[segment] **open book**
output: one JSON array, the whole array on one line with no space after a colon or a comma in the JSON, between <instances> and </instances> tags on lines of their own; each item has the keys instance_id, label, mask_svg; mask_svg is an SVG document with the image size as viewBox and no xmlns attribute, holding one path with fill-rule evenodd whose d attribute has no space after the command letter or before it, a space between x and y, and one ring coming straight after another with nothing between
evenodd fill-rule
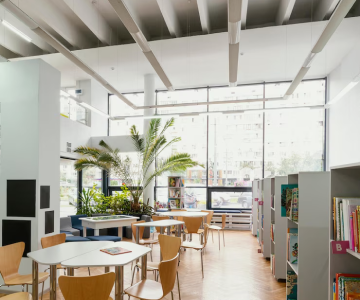
<instances>
[{"instance_id":1,"label":"open book","mask_svg":"<svg viewBox=\"0 0 360 300\"><path fill-rule=\"evenodd\" d=\"M111 255L116 255L128 253L132 252L132 251L119 247L111 247L113 248L101 249L100 251L104 252Z\"/></svg>"}]
</instances>

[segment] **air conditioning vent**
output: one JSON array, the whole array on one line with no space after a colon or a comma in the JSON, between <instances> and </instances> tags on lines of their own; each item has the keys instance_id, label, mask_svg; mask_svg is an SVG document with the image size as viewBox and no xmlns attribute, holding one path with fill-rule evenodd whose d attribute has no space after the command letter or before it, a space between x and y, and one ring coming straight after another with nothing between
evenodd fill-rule
<instances>
[{"instance_id":1,"label":"air conditioning vent","mask_svg":"<svg viewBox=\"0 0 360 300\"><path fill-rule=\"evenodd\" d=\"M65 150L69 153L73 152L72 151L71 146L73 145L69 142L66 143L66 149L68 150Z\"/></svg>"}]
</instances>

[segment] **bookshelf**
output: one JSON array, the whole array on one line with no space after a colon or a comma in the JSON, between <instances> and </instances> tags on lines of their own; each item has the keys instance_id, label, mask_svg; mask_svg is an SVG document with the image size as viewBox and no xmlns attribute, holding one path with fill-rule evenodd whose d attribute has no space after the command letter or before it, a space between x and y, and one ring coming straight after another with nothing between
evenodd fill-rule
<instances>
[{"instance_id":1,"label":"bookshelf","mask_svg":"<svg viewBox=\"0 0 360 300\"><path fill-rule=\"evenodd\" d=\"M266 178L262 180L263 184L263 213L264 217L263 226L263 254L264 258L270 258L271 254L271 248L273 248L273 244L270 237L271 219L272 212L271 207L271 198L274 193L274 178Z\"/></svg>"},{"instance_id":2,"label":"bookshelf","mask_svg":"<svg viewBox=\"0 0 360 300\"><path fill-rule=\"evenodd\" d=\"M263 210L263 205L261 205L258 203L257 210L258 228L258 237L257 235L258 242L262 252L263 252ZM263 201L263 180L259 180L258 183L258 194L259 198L258 201Z\"/></svg>"},{"instance_id":3,"label":"bookshelf","mask_svg":"<svg viewBox=\"0 0 360 300\"><path fill-rule=\"evenodd\" d=\"M288 176L276 176L275 179L274 211L275 217L275 223L276 227L274 235L275 239L274 251L275 257L275 267L274 278L278 280L282 279L286 279L286 245L287 223L287 219L281 216L281 185L288 183Z\"/></svg>"},{"instance_id":4,"label":"bookshelf","mask_svg":"<svg viewBox=\"0 0 360 300\"><path fill-rule=\"evenodd\" d=\"M173 210L176 209L180 209L185 207L184 199L185 195L185 191L184 180L182 177L178 176L169 176L168 179L168 207Z\"/></svg>"},{"instance_id":5,"label":"bookshelf","mask_svg":"<svg viewBox=\"0 0 360 300\"><path fill-rule=\"evenodd\" d=\"M357 253L348 249L346 254L333 254L330 246L333 238L333 219L332 215L333 209L333 203L332 199L335 197L360 197L360 164L353 164L349 165L339 166L331 168L331 194L328 199L328 208L329 234L328 240L329 262L328 291L327 299L332 299L333 280L337 273L341 273L360 274L360 253Z\"/></svg>"},{"instance_id":6,"label":"bookshelf","mask_svg":"<svg viewBox=\"0 0 360 300\"><path fill-rule=\"evenodd\" d=\"M298 213L299 217L298 222L294 222L288 218L284 217L287 223L287 228L298 228L298 265L292 264L286 260L286 267L287 271L293 270L297 275L297 300L320 299L329 299L328 288L328 263L329 242L328 238L329 226L329 213L330 209L329 205L330 193L330 172L301 172L298 174L292 174L287 177L288 184L298 184L299 188L299 192ZM284 247L287 248L286 242Z\"/></svg>"},{"instance_id":7,"label":"bookshelf","mask_svg":"<svg viewBox=\"0 0 360 300\"><path fill-rule=\"evenodd\" d=\"M258 210L259 190L259 180L254 180L252 186L252 233L254 236L258 236L258 226L259 222L258 215Z\"/></svg>"}]
</instances>

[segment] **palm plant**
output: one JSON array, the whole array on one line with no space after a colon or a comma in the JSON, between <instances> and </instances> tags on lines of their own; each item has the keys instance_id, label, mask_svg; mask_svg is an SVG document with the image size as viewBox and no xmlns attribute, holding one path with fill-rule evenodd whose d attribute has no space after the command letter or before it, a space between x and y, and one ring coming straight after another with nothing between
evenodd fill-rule
<instances>
[{"instance_id":1,"label":"palm plant","mask_svg":"<svg viewBox=\"0 0 360 300\"><path fill-rule=\"evenodd\" d=\"M159 176L166 172L182 172L191 167L198 166L204 166L192 160L189 153L175 153L164 159L158 159L155 169L152 168L154 162L163 151L181 140L179 136L168 141L165 135L166 130L174 125L174 118L170 118L161 129L161 119L151 119L148 130L142 137L134 124L131 128L130 133L132 141L137 153L137 161L135 164L129 157L121 158L119 149L113 149L106 143L102 140L99 144L100 148L96 148L84 146L78 147L75 152L87 156L76 161L75 166L76 170L82 170L89 167L97 167L107 171L121 179L126 186L131 187L130 192L134 201L134 208L139 208L139 200L144 190L152 181L157 176Z\"/></svg>"}]
</instances>

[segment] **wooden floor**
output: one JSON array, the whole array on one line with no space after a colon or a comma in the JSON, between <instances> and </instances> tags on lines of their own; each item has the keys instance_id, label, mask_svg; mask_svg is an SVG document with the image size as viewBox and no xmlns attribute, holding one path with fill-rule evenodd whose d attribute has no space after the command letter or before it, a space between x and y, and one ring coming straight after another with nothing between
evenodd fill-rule
<instances>
[{"instance_id":1,"label":"wooden floor","mask_svg":"<svg viewBox=\"0 0 360 300\"><path fill-rule=\"evenodd\" d=\"M184 300L197 300L201 299L212 300L286 300L285 283L280 283L275 280L271 273L269 261L265 260L257 251L258 247L257 240L249 231L225 231L226 248L222 247L219 252L217 234L214 233L214 244L210 237L204 257L204 279L202 279L201 270L200 253L194 250L188 250L181 255L181 263L179 269L179 273L181 289L181 298ZM130 265L125 267L125 288L130 286L131 280ZM87 269L82 268L74 271L76 276L88 276ZM159 245L155 245L153 256L154 260L159 261ZM91 275L103 274L103 268L91 268ZM56 296L58 300L64 300L59 289ZM174 299L179 299L176 286L174 289ZM44 300L49 300L49 293L44 295ZM152 273L148 271L148 278L153 279ZM136 280L139 280L140 272L136 274ZM163 299L171 299L170 294ZM111 296L114 297L114 289Z\"/></svg>"}]
</instances>

